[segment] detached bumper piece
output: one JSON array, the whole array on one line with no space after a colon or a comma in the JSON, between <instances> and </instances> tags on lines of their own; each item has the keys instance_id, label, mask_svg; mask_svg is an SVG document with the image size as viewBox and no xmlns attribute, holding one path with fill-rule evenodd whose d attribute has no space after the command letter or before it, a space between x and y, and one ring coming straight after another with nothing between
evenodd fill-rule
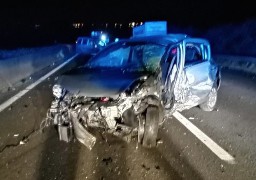
<instances>
[{"instance_id":1,"label":"detached bumper piece","mask_svg":"<svg viewBox=\"0 0 256 180\"><path fill-rule=\"evenodd\" d=\"M70 142L75 138L81 143L85 145L87 148L91 150L95 144L96 143L96 139L92 134L88 132L86 127L79 120L77 111L68 110L65 108L61 108L59 107L60 105L59 101L53 101L52 104L51 108L49 110L50 118L52 122L57 128L59 136L59 140L61 141Z\"/></svg>"},{"instance_id":2,"label":"detached bumper piece","mask_svg":"<svg viewBox=\"0 0 256 180\"><path fill-rule=\"evenodd\" d=\"M62 141L68 142L72 141L76 136L76 138L80 143L84 144L87 148L91 150L95 144L96 143L96 139L92 134L87 131L85 126L82 125L82 124L77 117L77 112L73 111L74 112L70 111L70 118L63 118L63 115L55 114L54 119L54 123L57 127L59 135L59 140Z\"/></svg>"},{"instance_id":3,"label":"detached bumper piece","mask_svg":"<svg viewBox=\"0 0 256 180\"><path fill-rule=\"evenodd\" d=\"M95 144L96 142L96 137L95 137L85 129L87 128L85 127L80 123L78 117L77 119L77 115L76 112L71 112L71 117L74 128L74 132L76 137L80 143L84 144L87 148L91 150Z\"/></svg>"}]
</instances>

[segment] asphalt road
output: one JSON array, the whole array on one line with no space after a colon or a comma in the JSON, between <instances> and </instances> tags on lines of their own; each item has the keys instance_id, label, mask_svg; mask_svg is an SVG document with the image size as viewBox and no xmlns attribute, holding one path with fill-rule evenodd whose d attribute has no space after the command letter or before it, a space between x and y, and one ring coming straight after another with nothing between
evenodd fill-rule
<instances>
[{"instance_id":1,"label":"asphalt road","mask_svg":"<svg viewBox=\"0 0 256 180\"><path fill-rule=\"evenodd\" d=\"M129 143L111 136L103 137L100 133L94 132L97 138L96 144L91 151L77 141L67 143L59 141L57 133L53 127L47 127L41 132L40 125L53 98L51 89L59 74L81 62L87 58L79 56L68 65L48 78L0 113L0 179L6 180L13 179L31 179L35 180L66 179L135 179L217 179L240 179L256 179L256 135L255 131L256 123L256 76L226 69L222 69L222 83L218 95L218 104L216 110L212 112L204 112L197 107L180 113L226 151L235 158L235 163L231 164L222 160L174 117L165 121L159 132L159 143L157 148L149 149L137 146L135 139ZM15 90L0 95L0 104L30 84L46 72L41 72Z\"/></svg>"}]
</instances>

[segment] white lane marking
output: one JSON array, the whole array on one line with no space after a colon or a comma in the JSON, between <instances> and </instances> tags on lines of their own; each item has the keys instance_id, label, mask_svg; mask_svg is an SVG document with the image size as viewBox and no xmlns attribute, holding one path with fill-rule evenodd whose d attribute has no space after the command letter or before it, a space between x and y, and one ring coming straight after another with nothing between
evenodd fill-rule
<instances>
[{"instance_id":1,"label":"white lane marking","mask_svg":"<svg viewBox=\"0 0 256 180\"><path fill-rule=\"evenodd\" d=\"M70 58L66 61L42 77L32 84L28 86L23 90L22 90L12 97L0 105L0 112L1 112L6 108L16 101L17 100L23 96L32 89L46 79L60 69L71 61L77 56L79 55L77 54L75 55L74 56Z\"/></svg>"},{"instance_id":2,"label":"white lane marking","mask_svg":"<svg viewBox=\"0 0 256 180\"><path fill-rule=\"evenodd\" d=\"M173 116L189 130L203 143L215 154L222 160L223 160L231 164L235 164L235 158L232 156L216 143L204 133L188 120L181 114L179 112L175 112L174 114L173 112Z\"/></svg>"}]
</instances>

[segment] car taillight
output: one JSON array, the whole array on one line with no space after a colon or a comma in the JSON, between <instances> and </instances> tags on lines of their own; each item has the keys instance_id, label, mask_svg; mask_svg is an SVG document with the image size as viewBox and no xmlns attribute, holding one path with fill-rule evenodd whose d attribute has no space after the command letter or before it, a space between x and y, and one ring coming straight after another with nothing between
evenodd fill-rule
<instances>
[{"instance_id":1,"label":"car taillight","mask_svg":"<svg viewBox=\"0 0 256 180\"><path fill-rule=\"evenodd\" d=\"M102 97L99 99L103 102L105 102L109 101L109 98L108 97Z\"/></svg>"}]
</instances>

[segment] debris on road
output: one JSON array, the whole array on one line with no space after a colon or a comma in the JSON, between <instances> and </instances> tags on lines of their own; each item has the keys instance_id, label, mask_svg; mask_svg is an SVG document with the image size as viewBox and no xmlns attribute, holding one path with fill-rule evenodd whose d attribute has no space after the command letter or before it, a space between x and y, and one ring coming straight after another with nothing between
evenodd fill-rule
<instances>
[{"instance_id":1,"label":"debris on road","mask_svg":"<svg viewBox=\"0 0 256 180\"><path fill-rule=\"evenodd\" d=\"M160 170L160 166L159 165L155 165L155 169Z\"/></svg>"},{"instance_id":2,"label":"debris on road","mask_svg":"<svg viewBox=\"0 0 256 180\"><path fill-rule=\"evenodd\" d=\"M220 165L221 169L221 172L224 173L225 172L224 165L222 164Z\"/></svg>"},{"instance_id":3,"label":"debris on road","mask_svg":"<svg viewBox=\"0 0 256 180\"><path fill-rule=\"evenodd\" d=\"M24 141L19 141L21 142L18 144L22 145L26 143Z\"/></svg>"},{"instance_id":4,"label":"debris on road","mask_svg":"<svg viewBox=\"0 0 256 180\"><path fill-rule=\"evenodd\" d=\"M142 168L143 168L148 171L150 170L150 167L148 167L144 164L142 164Z\"/></svg>"},{"instance_id":5,"label":"debris on road","mask_svg":"<svg viewBox=\"0 0 256 180\"><path fill-rule=\"evenodd\" d=\"M163 140L159 139L158 141L157 139L157 144L163 144Z\"/></svg>"},{"instance_id":6,"label":"debris on road","mask_svg":"<svg viewBox=\"0 0 256 180\"><path fill-rule=\"evenodd\" d=\"M21 145L25 144L29 141L27 137L23 137L23 139L18 143ZM32 134L31 132L30 136Z\"/></svg>"},{"instance_id":7,"label":"debris on road","mask_svg":"<svg viewBox=\"0 0 256 180\"><path fill-rule=\"evenodd\" d=\"M109 158L103 158L102 161L104 163L107 165L111 163L113 162L111 161L113 161L111 157L107 157Z\"/></svg>"}]
</instances>

